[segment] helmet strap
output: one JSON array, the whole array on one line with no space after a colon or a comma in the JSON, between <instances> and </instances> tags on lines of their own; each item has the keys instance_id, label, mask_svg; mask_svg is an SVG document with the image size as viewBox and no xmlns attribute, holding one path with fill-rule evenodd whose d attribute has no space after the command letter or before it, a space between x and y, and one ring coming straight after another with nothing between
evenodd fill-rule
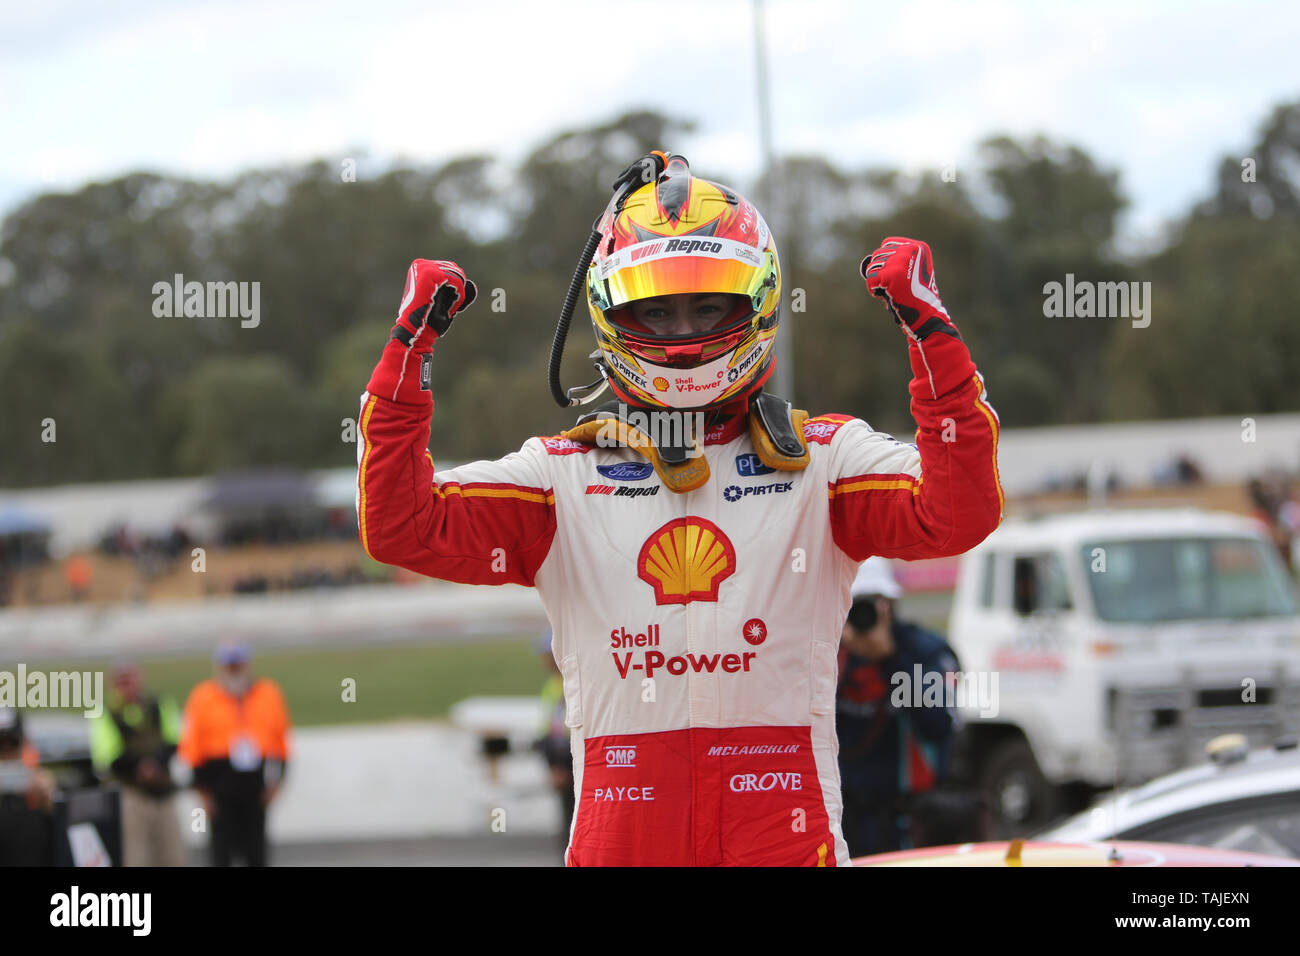
<instances>
[{"instance_id":1,"label":"helmet strap","mask_svg":"<svg viewBox=\"0 0 1300 956\"><path fill-rule=\"evenodd\" d=\"M649 461L666 487L675 492L683 493L702 486L708 481L710 474L708 462L700 445L700 436L692 436L692 449L658 449L645 433L632 426L618 414L617 403L610 403L592 413L582 416L576 425L562 433L563 437L590 444L615 445L631 448Z\"/></svg>"},{"instance_id":2,"label":"helmet strap","mask_svg":"<svg viewBox=\"0 0 1300 956\"><path fill-rule=\"evenodd\" d=\"M780 471L802 471L809 465L810 455L801 425L810 417L806 411L793 408L791 402L769 393L760 391L750 400L749 430L752 443L760 459L765 465Z\"/></svg>"}]
</instances>

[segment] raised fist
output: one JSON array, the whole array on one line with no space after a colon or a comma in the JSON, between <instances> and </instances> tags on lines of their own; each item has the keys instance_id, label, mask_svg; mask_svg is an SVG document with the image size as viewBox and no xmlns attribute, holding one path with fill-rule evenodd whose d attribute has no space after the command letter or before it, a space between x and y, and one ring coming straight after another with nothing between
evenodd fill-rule
<instances>
[{"instance_id":1,"label":"raised fist","mask_svg":"<svg viewBox=\"0 0 1300 956\"><path fill-rule=\"evenodd\" d=\"M443 336L458 313L472 304L478 294L475 284L466 278L464 272L456 263L445 260L416 259L412 262L408 270L405 289L391 337L400 341L409 348L427 327L435 333L419 343L431 346L434 339Z\"/></svg>"},{"instance_id":2,"label":"raised fist","mask_svg":"<svg viewBox=\"0 0 1300 956\"><path fill-rule=\"evenodd\" d=\"M900 237L887 237L875 252L862 260L860 271L870 292L884 300L896 320L915 341L919 342L935 331L961 339L939 296L930 248L926 242Z\"/></svg>"}]
</instances>

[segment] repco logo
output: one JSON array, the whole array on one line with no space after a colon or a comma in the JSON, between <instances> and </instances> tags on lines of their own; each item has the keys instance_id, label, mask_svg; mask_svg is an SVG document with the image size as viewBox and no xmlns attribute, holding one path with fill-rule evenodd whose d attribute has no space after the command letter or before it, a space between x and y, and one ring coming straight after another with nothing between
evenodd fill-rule
<instances>
[{"instance_id":1,"label":"repco logo","mask_svg":"<svg viewBox=\"0 0 1300 956\"><path fill-rule=\"evenodd\" d=\"M773 790L798 791L802 789L802 774L793 772L769 772L760 775L753 773L733 775L730 780L730 789L734 792L765 792Z\"/></svg>"},{"instance_id":2,"label":"repco logo","mask_svg":"<svg viewBox=\"0 0 1300 956\"><path fill-rule=\"evenodd\" d=\"M707 241L691 239L670 239L664 251L670 253L688 254L697 252L721 253L723 247L721 243L714 241Z\"/></svg>"},{"instance_id":3,"label":"repco logo","mask_svg":"<svg viewBox=\"0 0 1300 956\"><path fill-rule=\"evenodd\" d=\"M621 497L631 497L652 496L657 495L660 486L655 486L647 487L640 487L618 486L614 492L614 496Z\"/></svg>"}]
</instances>

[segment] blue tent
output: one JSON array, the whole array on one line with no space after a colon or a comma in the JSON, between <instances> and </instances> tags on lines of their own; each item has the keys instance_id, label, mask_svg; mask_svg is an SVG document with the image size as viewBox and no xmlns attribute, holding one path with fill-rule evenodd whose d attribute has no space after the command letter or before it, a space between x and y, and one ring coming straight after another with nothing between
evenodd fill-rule
<instances>
[{"instance_id":1,"label":"blue tent","mask_svg":"<svg viewBox=\"0 0 1300 956\"><path fill-rule=\"evenodd\" d=\"M0 536L29 535L48 535L51 531L50 521L18 507L0 507Z\"/></svg>"}]
</instances>

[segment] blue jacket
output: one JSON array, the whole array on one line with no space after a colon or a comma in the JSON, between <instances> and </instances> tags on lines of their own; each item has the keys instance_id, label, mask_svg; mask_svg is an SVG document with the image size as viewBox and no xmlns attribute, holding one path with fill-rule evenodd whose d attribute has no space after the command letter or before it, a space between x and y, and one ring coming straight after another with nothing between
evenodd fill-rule
<instances>
[{"instance_id":1,"label":"blue jacket","mask_svg":"<svg viewBox=\"0 0 1300 956\"><path fill-rule=\"evenodd\" d=\"M892 631L895 644L893 656L875 663L841 649L837 698L837 730L842 788L867 798L927 792L944 779L949 769L956 716L954 710L944 706L918 706L925 686L960 667L955 653L941 636L910 623L895 621ZM915 686L918 664L923 686Z\"/></svg>"}]
</instances>

